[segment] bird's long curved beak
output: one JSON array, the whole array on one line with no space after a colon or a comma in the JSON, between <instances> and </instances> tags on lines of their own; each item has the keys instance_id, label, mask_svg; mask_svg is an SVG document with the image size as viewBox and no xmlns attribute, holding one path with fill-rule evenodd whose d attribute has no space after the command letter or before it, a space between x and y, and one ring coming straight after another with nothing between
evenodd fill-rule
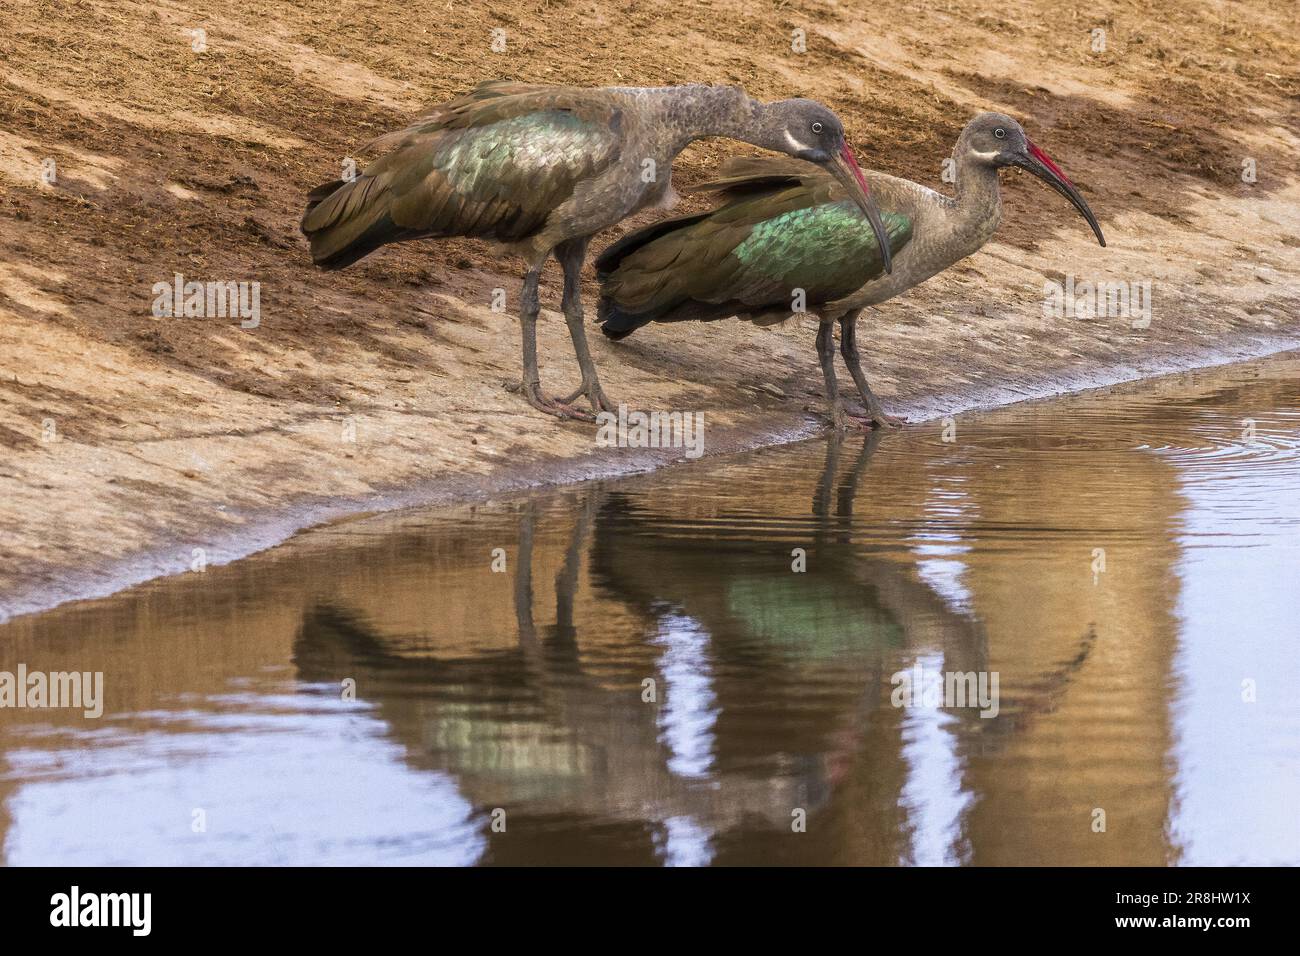
<instances>
[{"instance_id":1,"label":"bird's long curved beak","mask_svg":"<svg viewBox=\"0 0 1300 956\"><path fill-rule=\"evenodd\" d=\"M1027 141L1027 153L1016 158L1015 164L1046 182L1056 191L1067 198L1088 222L1102 247L1106 247L1106 242L1096 219L1088 205L1071 181L1047 154L1033 143Z\"/></svg>"},{"instance_id":2,"label":"bird's long curved beak","mask_svg":"<svg viewBox=\"0 0 1300 956\"><path fill-rule=\"evenodd\" d=\"M884 271L889 274L892 270L892 261L888 234L879 210L871 194L867 183L849 146L845 144L838 155L833 157L826 165L832 175L841 182L867 218L872 228L881 251Z\"/></svg>"}]
</instances>

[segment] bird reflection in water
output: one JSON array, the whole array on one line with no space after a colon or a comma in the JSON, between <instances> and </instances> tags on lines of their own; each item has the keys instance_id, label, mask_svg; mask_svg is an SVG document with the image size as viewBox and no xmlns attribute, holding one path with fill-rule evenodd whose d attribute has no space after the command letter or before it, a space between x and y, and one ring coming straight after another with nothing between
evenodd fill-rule
<instances>
[{"instance_id":1,"label":"bird reflection in water","mask_svg":"<svg viewBox=\"0 0 1300 956\"><path fill-rule=\"evenodd\" d=\"M538 602L540 547L554 549L553 516L528 499L517 510L517 548L510 563L516 637L508 645L446 657L419 635L386 633L342 603L318 603L308 611L295 643L295 658L302 681L332 684L349 677L415 768L450 773L480 814L487 843L482 862L532 860L696 864L753 858L791 861L836 858L827 827L799 833L798 821L849 817L858 832L855 862L865 847L873 862L961 862L969 857L963 832L965 761L1050 707L1088 656L1087 637L1076 660L997 720L981 720L974 709L902 714L889 703L890 675L920 660L928 667L965 671L987 670L987 637L978 621L934 587L914 566L872 554L859 540L854 508L870 507L870 464L882 433L865 434L846 468L844 439L831 435L809 513L796 535L807 544L807 571L792 572L790 540L751 515L724 513L701 524L656 509L644 499L594 483L570 497L562 517L570 523L553 581L553 601ZM506 832L491 830L491 810L506 810ZM588 605L622 610L593 616Z\"/></svg>"}]
</instances>

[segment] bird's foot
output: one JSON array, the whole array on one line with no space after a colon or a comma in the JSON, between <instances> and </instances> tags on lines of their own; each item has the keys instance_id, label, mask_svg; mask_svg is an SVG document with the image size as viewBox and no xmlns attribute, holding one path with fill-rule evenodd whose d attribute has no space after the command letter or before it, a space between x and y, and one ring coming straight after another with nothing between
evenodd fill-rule
<instances>
[{"instance_id":1,"label":"bird's foot","mask_svg":"<svg viewBox=\"0 0 1300 956\"><path fill-rule=\"evenodd\" d=\"M873 402L867 405L868 419L875 427L896 429L901 428L907 423L907 419L890 415L884 412L879 403Z\"/></svg>"},{"instance_id":2,"label":"bird's foot","mask_svg":"<svg viewBox=\"0 0 1300 956\"><path fill-rule=\"evenodd\" d=\"M581 397L585 397L590 404L594 412L606 412L612 414L616 412L616 408L605 395L598 381L583 382L579 388L569 395L557 400L563 404L569 405Z\"/></svg>"},{"instance_id":3,"label":"bird's foot","mask_svg":"<svg viewBox=\"0 0 1300 956\"><path fill-rule=\"evenodd\" d=\"M853 414L841 407L834 408L831 413L831 422L838 431L855 430L869 430L881 428L900 429L907 420L886 414L879 405L874 403L868 406L866 415Z\"/></svg>"},{"instance_id":4,"label":"bird's foot","mask_svg":"<svg viewBox=\"0 0 1300 956\"><path fill-rule=\"evenodd\" d=\"M562 420L571 420L595 422L595 415L585 410L572 406L569 400L551 398L542 394L538 383L523 382L507 386L509 390L521 393L532 407Z\"/></svg>"},{"instance_id":5,"label":"bird's foot","mask_svg":"<svg viewBox=\"0 0 1300 956\"><path fill-rule=\"evenodd\" d=\"M869 430L873 427L871 419L851 414L842 407L837 406L831 410L830 421L833 427L839 432L858 430Z\"/></svg>"}]
</instances>

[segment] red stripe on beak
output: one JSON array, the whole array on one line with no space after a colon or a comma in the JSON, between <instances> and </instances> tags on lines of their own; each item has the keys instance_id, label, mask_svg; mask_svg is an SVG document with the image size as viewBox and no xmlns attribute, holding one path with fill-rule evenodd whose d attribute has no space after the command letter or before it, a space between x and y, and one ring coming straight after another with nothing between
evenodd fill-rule
<instances>
[{"instance_id":1,"label":"red stripe on beak","mask_svg":"<svg viewBox=\"0 0 1300 956\"><path fill-rule=\"evenodd\" d=\"M870 191L867 183L853 153L846 142L842 148L840 156L850 168L861 187L864 194L870 195Z\"/></svg>"},{"instance_id":2,"label":"red stripe on beak","mask_svg":"<svg viewBox=\"0 0 1300 956\"><path fill-rule=\"evenodd\" d=\"M1030 141L1026 140L1029 151L1031 155L1042 163L1065 183L1073 187L1072 182L1049 156L1041 149Z\"/></svg>"}]
</instances>

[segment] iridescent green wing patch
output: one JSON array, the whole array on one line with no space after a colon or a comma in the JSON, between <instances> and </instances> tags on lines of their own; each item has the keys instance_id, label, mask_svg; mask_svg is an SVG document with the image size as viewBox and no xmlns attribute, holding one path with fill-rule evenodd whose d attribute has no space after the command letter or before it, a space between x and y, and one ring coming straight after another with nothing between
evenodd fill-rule
<instances>
[{"instance_id":1,"label":"iridescent green wing patch","mask_svg":"<svg viewBox=\"0 0 1300 956\"><path fill-rule=\"evenodd\" d=\"M788 293L798 288L804 289L813 301L827 301L846 295L883 274L883 263L877 239L867 219L850 199L789 211L755 224L746 238L731 254L743 264L747 272L770 279ZM910 218L902 214L885 212L882 216L889 238L891 254L896 255L910 239L912 226Z\"/></svg>"},{"instance_id":2,"label":"iridescent green wing patch","mask_svg":"<svg viewBox=\"0 0 1300 956\"><path fill-rule=\"evenodd\" d=\"M487 125L443 130L431 138L414 140L380 160L366 175L384 175L383 164L392 164L392 219L403 227L444 235L491 235L506 239L526 235L542 225L554 210L571 197L577 184L604 171L618 156L619 139L608 119L604 122L564 109L549 109L503 118Z\"/></svg>"}]
</instances>

